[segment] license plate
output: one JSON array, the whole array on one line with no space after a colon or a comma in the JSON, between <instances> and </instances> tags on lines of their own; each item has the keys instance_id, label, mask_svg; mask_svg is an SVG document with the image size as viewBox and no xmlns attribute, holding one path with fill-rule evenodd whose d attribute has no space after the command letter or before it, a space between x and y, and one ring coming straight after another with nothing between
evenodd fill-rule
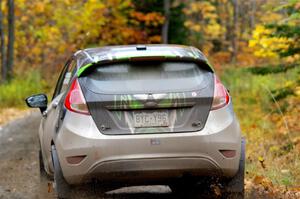
<instances>
[{"instance_id":1,"label":"license plate","mask_svg":"<svg viewBox=\"0 0 300 199\"><path fill-rule=\"evenodd\" d=\"M169 126L169 122L168 113L167 111L160 111L148 112L137 111L133 112L134 125L136 128L149 127L165 127Z\"/></svg>"}]
</instances>

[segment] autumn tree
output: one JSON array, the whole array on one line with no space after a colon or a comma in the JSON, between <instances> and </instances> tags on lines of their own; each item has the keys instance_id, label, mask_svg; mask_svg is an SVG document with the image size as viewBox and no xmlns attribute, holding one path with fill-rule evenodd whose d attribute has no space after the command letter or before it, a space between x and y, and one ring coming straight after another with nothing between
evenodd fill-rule
<instances>
[{"instance_id":1,"label":"autumn tree","mask_svg":"<svg viewBox=\"0 0 300 199\"><path fill-rule=\"evenodd\" d=\"M293 0L289 0L285 5L277 7L278 12L279 11L283 11L289 16L285 18L281 22L273 24L270 24L266 26L267 28L274 29L275 31L272 35L272 36L276 37L289 38L287 39L294 41L289 43L289 47L286 49L280 52L280 56L283 57L287 57L291 56L297 58L295 59L300 59L300 2Z\"/></svg>"},{"instance_id":2,"label":"autumn tree","mask_svg":"<svg viewBox=\"0 0 300 199\"><path fill-rule=\"evenodd\" d=\"M132 16L136 19L136 25L132 27L138 30L143 33L144 37L144 43L162 43L183 44L187 44L188 40L188 28L184 26L186 18L185 14L182 11L185 7L187 3L181 0L141 0L133 0L134 8L134 13L139 15ZM146 18L148 21L145 25L145 20Z\"/></svg>"},{"instance_id":3,"label":"autumn tree","mask_svg":"<svg viewBox=\"0 0 300 199\"><path fill-rule=\"evenodd\" d=\"M8 13L7 17L8 27L8 33L7 52L7 60L6 58L7 63L6 64L8 77L10 78L12 76L14 59L14 42L15 38L14 37L15 27L14 23L15 24L14 4L14 0L9 0L7 1Z\"/></svg>"},{"instance_id":4,"label":"autumn tree","mask_svg":"<svg viewBox=\"0 0 300 199\"><path fill-rule=\"evenodd\" d=\"M188 42L189 29L184 24L187 19L187 17L183 12L184 7L185 9L186 3L181 1L182 0L172 0L171 3L169 21L168 38L168 42L172 44L187 44Z\"/></svg>"},{"instance_id":5,"label":"autumn tree","mask_svg":"<svg viewBox=\"0 0 300 199\"><path fill-rule=\"evenodd\" d=\"M10 77L12 77L13 66L14 54L14 31L15 33L14 20L15 13L14 4L14 0L7 0L7 48L5 51L5 35L3 19L4 18L2 5L2 1L0 1L0 39L1 45L0 43L1 59L1 64L2 80L3 82L7 81Z\"/></svg>"},{"instance_id":6,"label":"autumn tree","mask_svg":"<svg viewBox=\"0 0 300 199\"><path fill-rule=\"evenodd\" d=\"M130 28L129 19L133 10L133 5L130 0L94 0L84 1L70 0L54 1L42 0L38 1L34 0L16 0L16 43L15 47L16 53L16 60L18 63L18 71L23 71L27 68L36 69L41 69L44 76L51 76L58 68L62 67L66 58L73 52L79 49L96 46L133 43L132 39L136 33Z\"/></svg>"},{"instance_id":7,"label":"autumn tree","mask_svg":"<svg viewBox=\"0 0 300 199\"><path fill-rule=\"evenodd\" d=\"M299 9L300 7L300 3L294 0L290 0L282 5L276 7L273 11L277 16L276 20L268 21L268 23L257 25L253 33L252 39L249 42L249 46L253 48L255 55L259 57L272 58L277 58L281 57L286 59L284 61L293 62L300 60L300 13Z\"/></svg>"},{"instance_id":8,"label":"autumn tree","mask_svg":"<svg viewBox=\"0 0 300 199\"><path fill-rule=\"evenodd\" d=\"M238 23L239 5L238 0L232 0L233 8L233 19L232 32L231 36L232 48L232 53L231 60L234 64L236 62L238 47L238 29Z\"/></svg>"},{"instance_id":9,"label":"autumn tree","mask_svg":"<svg viewBox=\"0 0 300 199\"><path fill-rule=\"evenodd\" d=\"M6 62L5 50L4 35L4 30L3 17L2 4L2 0L0 0L0 45L1 59L1 63L2 81L5 81L7 78L7 73L6 64L5 66Z\"/></svg>"},{"instance_id":10,"label":"autumn tree","mask_svg":"<svg viewBox=\"0 0 300 199\"><path fill-rule=\"evenodd\" d=\"M162 43L162 33L163 25L165 21L164 10L164 1L158 0L150 0L146 1L146 0L142 1L138 0L133 0L134 7L134 11L131 14L131 22L132 20L131 27L135 30L136 30L137 35L142 35L142 40L141 40L136 43Z\"/></svg>"},{"instance_id":11,"label":"autumn tree","mask_svg":"<svg viewBox=\"0 0 300 199\"><path fill-rule=\"evenodd\" d=\"M195 45L201 49L207 54L214 48L213 41L220 39L224 29L218 22L218 16L216 11L216 7L209 1L190 1L183 10L184 14L188 17L184 24L189 30L189 35L187 43Z\"/></svg>"},{"instance_id":12,"label":"autumn tree","mask_svg":"<svg viewBox=\"0 0 300 199\"><path fill-rule=\"evenodd\" d=\"M148 43L170 43L192 45L199 48L211 58L223 63L236 60L238 64L243 59L257 60L249 56L253 49L255 54L267 54L263 50L277 54L275 45L286 45L281 47L291 48L290 42L295 38L286 36L287 41L283 41L284 35L279 31L285 27L272 27L280 37L270 36L266 37L272 28L261 24L270 24L271 20L279 21L283 19L284 13L288 14L292 8L285 7L274 12L271 8L277 5L274 1L260 0L262 1L252 0L247 1L235 0L164 0L90 0L86 1L70 0L51 1L47 0L6 0L2 1L4 16L2 15L3 23L0 27L1 55L2 77L13 72L17 75L28 69L38 69L46 76L50 76L60 68L67 57L73 52L79 49L97 46ZM253 28L256 28L251 43L252 48L248 48L248 44ZM270 48L265 48L266 43L273 42ZM10 37L4 38L4 33ZM7 13L16 13L13 16ZM4 66L9 67L8 72ZM297 9L296 3L293 9ZM287 22L292 23L293 19ZM292 28L288 32L292 33ZM8 53L4 52L6 48Z\"/></svg>"}]
</instances>

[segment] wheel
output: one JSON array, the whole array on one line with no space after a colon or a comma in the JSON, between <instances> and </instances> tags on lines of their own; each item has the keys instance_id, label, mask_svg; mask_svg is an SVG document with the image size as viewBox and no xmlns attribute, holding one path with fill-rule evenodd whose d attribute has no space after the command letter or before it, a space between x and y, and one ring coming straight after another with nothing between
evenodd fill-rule
<instances>
[{"instance_id":1,"label":"wheel","mask_svg":"<svg viewBox=\"0 0 300 199\"><path fill-rule=\"evenodd\" d=\"M96 186L96 184L86 183L88 184L83 184L75 186L70 186L72 185L68 184L63 175L59 161L56 149L54 145L52 145L52 156L54 172L54 188L58 199L66 199L71 198L69 199L80 198L93 198L96 196L102 196L104 193L101 186Z\"/></svg>"},{"instance_id":2,"label":"wheel","mask_svg":"<svg viewBox=\"0 0 300 199\"><path fill-rule=\"evenodd\" d=\"M40 149L39 151L39 161L40 177L40 181L42 182L50 180L49 176L48 175L45 170L44 166L42 153Z\"/></svg>"},{"instance_id":3,"label":"wheel","mask_svg":"<svg viewBox=\"0 0 300 199\"><path fill-rule=\"evenodd\" d=\"M40 176L40 180L43 181L52 181L53 179L53 177L48 174L45 170L43 159L43 157L41 149L39 151L39 164Z\"/></svg>"},{"instance_id":4,"label":"wheel","mask_svg":"<svg viewBox=\"0 0 300 199\"><path fill-rule=\"evenodd\" d=\"M66 181L63 175L60 164L58 158L55 146L53 144L51 153L53 162L54 174L54 188L56 192L58 198L63 199L68 199L71 191L71 188L69 184Z\"/></svg>"},{"instance_id":5,"label":"wheel","mask_svg":"<svg viewBox=\"0 0 300 199\"><path fill-rule=\"evenodd\" d=\"M243 137L241 145L241 156L239 165L239 169L236 175L229 181L223 184L224 186L224 194L225 198L232 199L243 199L244 197L244 184L245 166L245 140Z\"/></svg>"},{"instance_id":6,"label":"wheel","mask_svg":"<svg viewBox=\"0 0 300 199\"><path fill-rule=\"evenodd\" d=\"M39 183L39 193L38 191L39 198L45 198L45 196L49 196L49 199L52 191L53 193L53 177L49 175L48 174L45 170L43 162L43 158L41 150L39 150L39 169L40 173L39 178L40 182Z\"/></svg>"}]
</instances>

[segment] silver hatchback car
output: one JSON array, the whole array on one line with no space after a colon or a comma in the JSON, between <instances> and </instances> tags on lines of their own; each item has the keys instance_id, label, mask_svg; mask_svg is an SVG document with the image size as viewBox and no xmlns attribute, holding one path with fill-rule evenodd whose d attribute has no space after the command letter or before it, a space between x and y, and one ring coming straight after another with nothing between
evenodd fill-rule
<instances>
[{"instance_id":1,"label":"silver hatchback car","mask_svg":"<svg viewBox=\"0 0 300 199\"><path fill-rule=\"evenodd\" d=\"M44 94L30 96L26 100L28 107L40 108L43 116L39 131L41 165L49 176L54 176L55 189L59 198L66 198L72 187L86 183L93 182L103 183L112 182L120 184L168 184L173 192L180 192L192 187L196 184L207 184L211 179L218 180L225 194L239 198L243 198L244 192L244 175L245 147L238 121L233 111L231 98L227 90L217 77L205 56L196 48L187 46L171 45L132 45L128 46L113 46L87 49L78 51L68 60L59 77L53 97L49 105Z\"/></svg>"}]
</instances>

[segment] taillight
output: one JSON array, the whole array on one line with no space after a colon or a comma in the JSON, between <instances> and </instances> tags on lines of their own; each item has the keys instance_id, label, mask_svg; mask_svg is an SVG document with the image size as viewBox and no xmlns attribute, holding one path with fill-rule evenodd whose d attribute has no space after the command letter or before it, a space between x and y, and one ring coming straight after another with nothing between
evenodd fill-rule
<instances>
[{"instance_id":1,"label":"taillight","mask_svg":"<svg viewBox=\"0 0 300 199\"><path fill-rule=\"evenodd\" d=\"M223 107L228 104L229 100L229 95L226 88L224 86L215 74L214 79L215 77L214 92L214 97L212 105L211 110L215 110Z\"/></svg>"},{"instance_id":2,"label":"taillight","mask_svg":"<svg viewBox=\"0 0 300 199\"><path fill-rule=\"evenodd\" d=\"M68 93L65 100L65 107L69 110L74 112L83 114L90 115L88 108L85 101L84 97L77 79L75 79L72 83L72 84Z\"/></svg>"}]
</instances>

